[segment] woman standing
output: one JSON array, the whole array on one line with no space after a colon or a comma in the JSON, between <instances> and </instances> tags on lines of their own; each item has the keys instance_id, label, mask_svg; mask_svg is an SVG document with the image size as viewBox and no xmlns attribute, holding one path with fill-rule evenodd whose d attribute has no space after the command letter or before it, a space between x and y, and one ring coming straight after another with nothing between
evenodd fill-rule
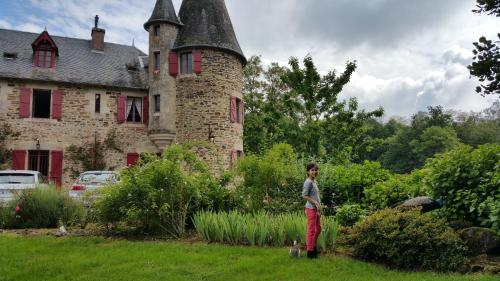
<instances>
[{"instance_id":1,"label":"woman standing","mask_svg":"<svg viewBox=\"0 0 500 281\"><path fill-rule=\"evenodd\" d=\"M321 231L320 215L321 209L321 201L318 186L316 180L318 173L319 167L316 163L311 163L306 166L306 170L308 178L305 180L302 193L302 197L307 201L305 207L305 211L307 218L306 243L307 249L307 258L318 258L318 252L316 247L316 243Z\"/></svg>"}]
</instances>

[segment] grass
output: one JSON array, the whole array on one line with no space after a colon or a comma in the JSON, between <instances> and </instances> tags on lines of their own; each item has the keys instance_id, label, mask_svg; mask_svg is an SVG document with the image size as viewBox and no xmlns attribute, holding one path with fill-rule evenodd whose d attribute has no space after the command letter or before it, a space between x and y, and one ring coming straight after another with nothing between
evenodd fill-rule
<instances>
[{"instance_id":1,"label":"grass","mask_svg":"<svg viewBox=\"0 0 500 281\"><path fill-rule=\"evenodd\" d=\"M365 281L376 280L387 280L456 281L467 280L488 281L498 280L498 276L425 273L408 273L388 270L383 267L336 256L325 256L317 260L297 259L289 259L287 248L266 248L231 246L226 246L215 244L176 242L134 242L101 238L58 238L46 236L24 237L0 235L0 281L59 280L86 280L90 281L99 280L137 281L142 280L297 280L361 280Z\"/></svg>"}]
</instances>

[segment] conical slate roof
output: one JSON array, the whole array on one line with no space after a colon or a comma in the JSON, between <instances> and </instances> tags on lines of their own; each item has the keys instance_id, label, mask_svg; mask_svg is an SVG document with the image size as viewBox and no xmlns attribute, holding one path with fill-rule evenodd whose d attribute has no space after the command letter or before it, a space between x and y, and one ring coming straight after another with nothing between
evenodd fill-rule
<instances>
[{"instance_id":1,"label":"conical slate roof","mask_svg":"<svg viewBox=\"0 0 500 281\"><path fill-rule=\"evenodd\" d=\"M235 34L224 0L184 0L181 6L179 13L180 20L185 25L179 31L176 41L174 45L174 50L197 47L219 49L233 53L239 56L244 64L246 64L246 60L240 47Z\"/></svg>"},{"instance_id":2,"label":"conical slate roof","mask_svg":"<svg viewBox=\"0 0 500 281\"><path fill-rule=\"evenodd\" d=\"M144 27L147 31L150 25L157 23L169 23L180 26L182 25L177 16L172 2L171 0L157 0L157 1L152 14L149 20L144 24Z\"/></svg>"}]
</instances>

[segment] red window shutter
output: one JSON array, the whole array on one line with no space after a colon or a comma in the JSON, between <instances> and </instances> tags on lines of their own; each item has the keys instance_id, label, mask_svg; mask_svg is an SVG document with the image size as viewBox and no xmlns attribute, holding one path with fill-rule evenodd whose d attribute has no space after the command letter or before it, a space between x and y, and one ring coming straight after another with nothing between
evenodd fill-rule
<instances>
[{"instance_id":1,"label":"red window shutter","mask_svg":"<svg viewBox=\"0 0 500 281\"><path fill-rule=\"evenodd\" d=\"M231 123L236 123L237 121L237 98L232 96L230 98L230 119Z\"/></svg>"},{"instance_id":2,"label":"red window shutter","mask_svg":"<svg viewBox=\"0 0 500 281\"><path fill-rule=\"evenodd\" d=\"M49 67L54 68L56 65L56 54L55 50L52 50L51 55L51 66Z\"/></svg>"},{"instance_id":3,"label":"red window shutter","mask_svg":"<svg viewBox=\"0 0 500 281\"><path fill-rule=\"evenodd\" d=\"M23 118L28 118L30 117L30 113L31 93L31 89L29 88L21 88L20 91L20 117Z\"/></svg>"},{"instance_id":4,"label":"red window shutter","mask_svg":"<svg viewBox=\"0 0 500 281\"><path fill-rule=\"evenodd\" d=\"M27 151L23 150L13 150L12 155L12 161L13 159L12 168L14 170L25 170L26 168L26 159Z\"/></svg>"},{"instance_id":5,"label":"red window shutter","mask_svg":"<svg viewBox=\"0 0 500 281\"><path fill-rule=\"evenodd\" d=\"M178 74L178 60L177 53L172 51L170 51L169 54L169 72L171 76L177 76Z\"/></svg>"},{"instance_id":6,"label":"red window shutter","mask_svg":"<svg viewBox=\"0 0 500 281\"><path fill-rule=\"evenodd\" d=\"M51 151L50 156L51 156L50 163L51 163L50 168L50 181L55 183L57 187L61 187L62 183L62 173L63 169L62 168L63 156L63 152L61 151Z\"/></svg>"},{"instance_id":7,"label":"red window shutter","mask_svg":"<svg viewBox=\"0 0 500 281\"><path fill-rule=\"evenodd\" d=\"M125 111L126 101L126 97L121 95L118 95L117 98L117 121L120 125L121 124L125 122Z\"/></svg>"},{"instance_id":8,"label":"red window shutter","mask_svg":"<svg viewBox=\"0 0 500 281\"><path fill-rule=\"evenodd\" d=\"M38 67L39 65L39 51L37 50L35 50L34 55L34 66Z\"/></svg>"},{"instance_id":9,"label":"red window shutter","mask_svg":"<svg viewBox=\"0 0 500 281\"><path fill-rule=\"evenodd\" d=\"M197 74L200 74L202 70L202 54L201 50L195 50L193 53L193 72Z\"/></svg>"},{"instance_id":10,"label":"red window shutter","mask_svg":"<svg viewBox=\"0 0 500 281\"><path fill-rule=\"evenodd\" d=\"M142 111L143 123L147 125L148 124L149 116L149 97L147 96L145 97L143 97L143 106Z\"/></svg>"},{"instance_id":11,"label":"red window shutter","mask_svg":"<svg viewBox=\"0 0 500 281\"><path fill-rule=\"evenodd\" d=\"M60 90L54 90L52 96L52 119L54 119L61 120L62 114L62 100L63 92Z\"/></svg>"},{"instance_id":12,"label":"red window shutter","mask_svg":"<svg viewBox=\"0 0 500 281\"><path fill-rule=\"evenodd\" d=\"M137 164L139 160L139 154L137 153L128 153L127 156L127 166L133 166L137 165Z\"/></svg>"}]
</instances>

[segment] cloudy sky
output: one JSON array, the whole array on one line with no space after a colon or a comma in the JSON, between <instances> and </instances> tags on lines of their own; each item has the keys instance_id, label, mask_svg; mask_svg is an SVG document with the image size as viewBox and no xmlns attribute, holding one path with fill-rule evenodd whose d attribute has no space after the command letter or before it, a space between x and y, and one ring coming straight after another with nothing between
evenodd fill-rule
<instances>
[{"instance_id":1,"label":"cloudy sky","mask_svg":"<svg viewBox=\"0 0 500 281\"><path fill-rule=\"evenodd\" d=\"M386 111L386 118L393 116L409 116L431 105L442 105L446 108L464 111L479 111L491 105L498 97L484 98L474 92L477 81L470 78L466 67L472 60L472 43L482 35L492 38L500 31L500 19L490 16L472 14L476 0L250 0L225 0L241 46L246 56L261 55L264 63L277 62L285 66L290 56L301 58L310 53L322 73L335 69L341 72L347 61L357 60L358 69L343 93L344 97L357 97L364 109L373 109L383 105ZM70 37L89 38L94 16L98 13L101 17L100 26L106 29L106 41L131 45L133 40L139 49L147 51L147 35L142 26L151 14L155 0L0 0L0 28L12 29L39 33L46 27L50 34ZM174 6L178 9L182 0L173 0Z\"/></svg>"}]
</instances>

